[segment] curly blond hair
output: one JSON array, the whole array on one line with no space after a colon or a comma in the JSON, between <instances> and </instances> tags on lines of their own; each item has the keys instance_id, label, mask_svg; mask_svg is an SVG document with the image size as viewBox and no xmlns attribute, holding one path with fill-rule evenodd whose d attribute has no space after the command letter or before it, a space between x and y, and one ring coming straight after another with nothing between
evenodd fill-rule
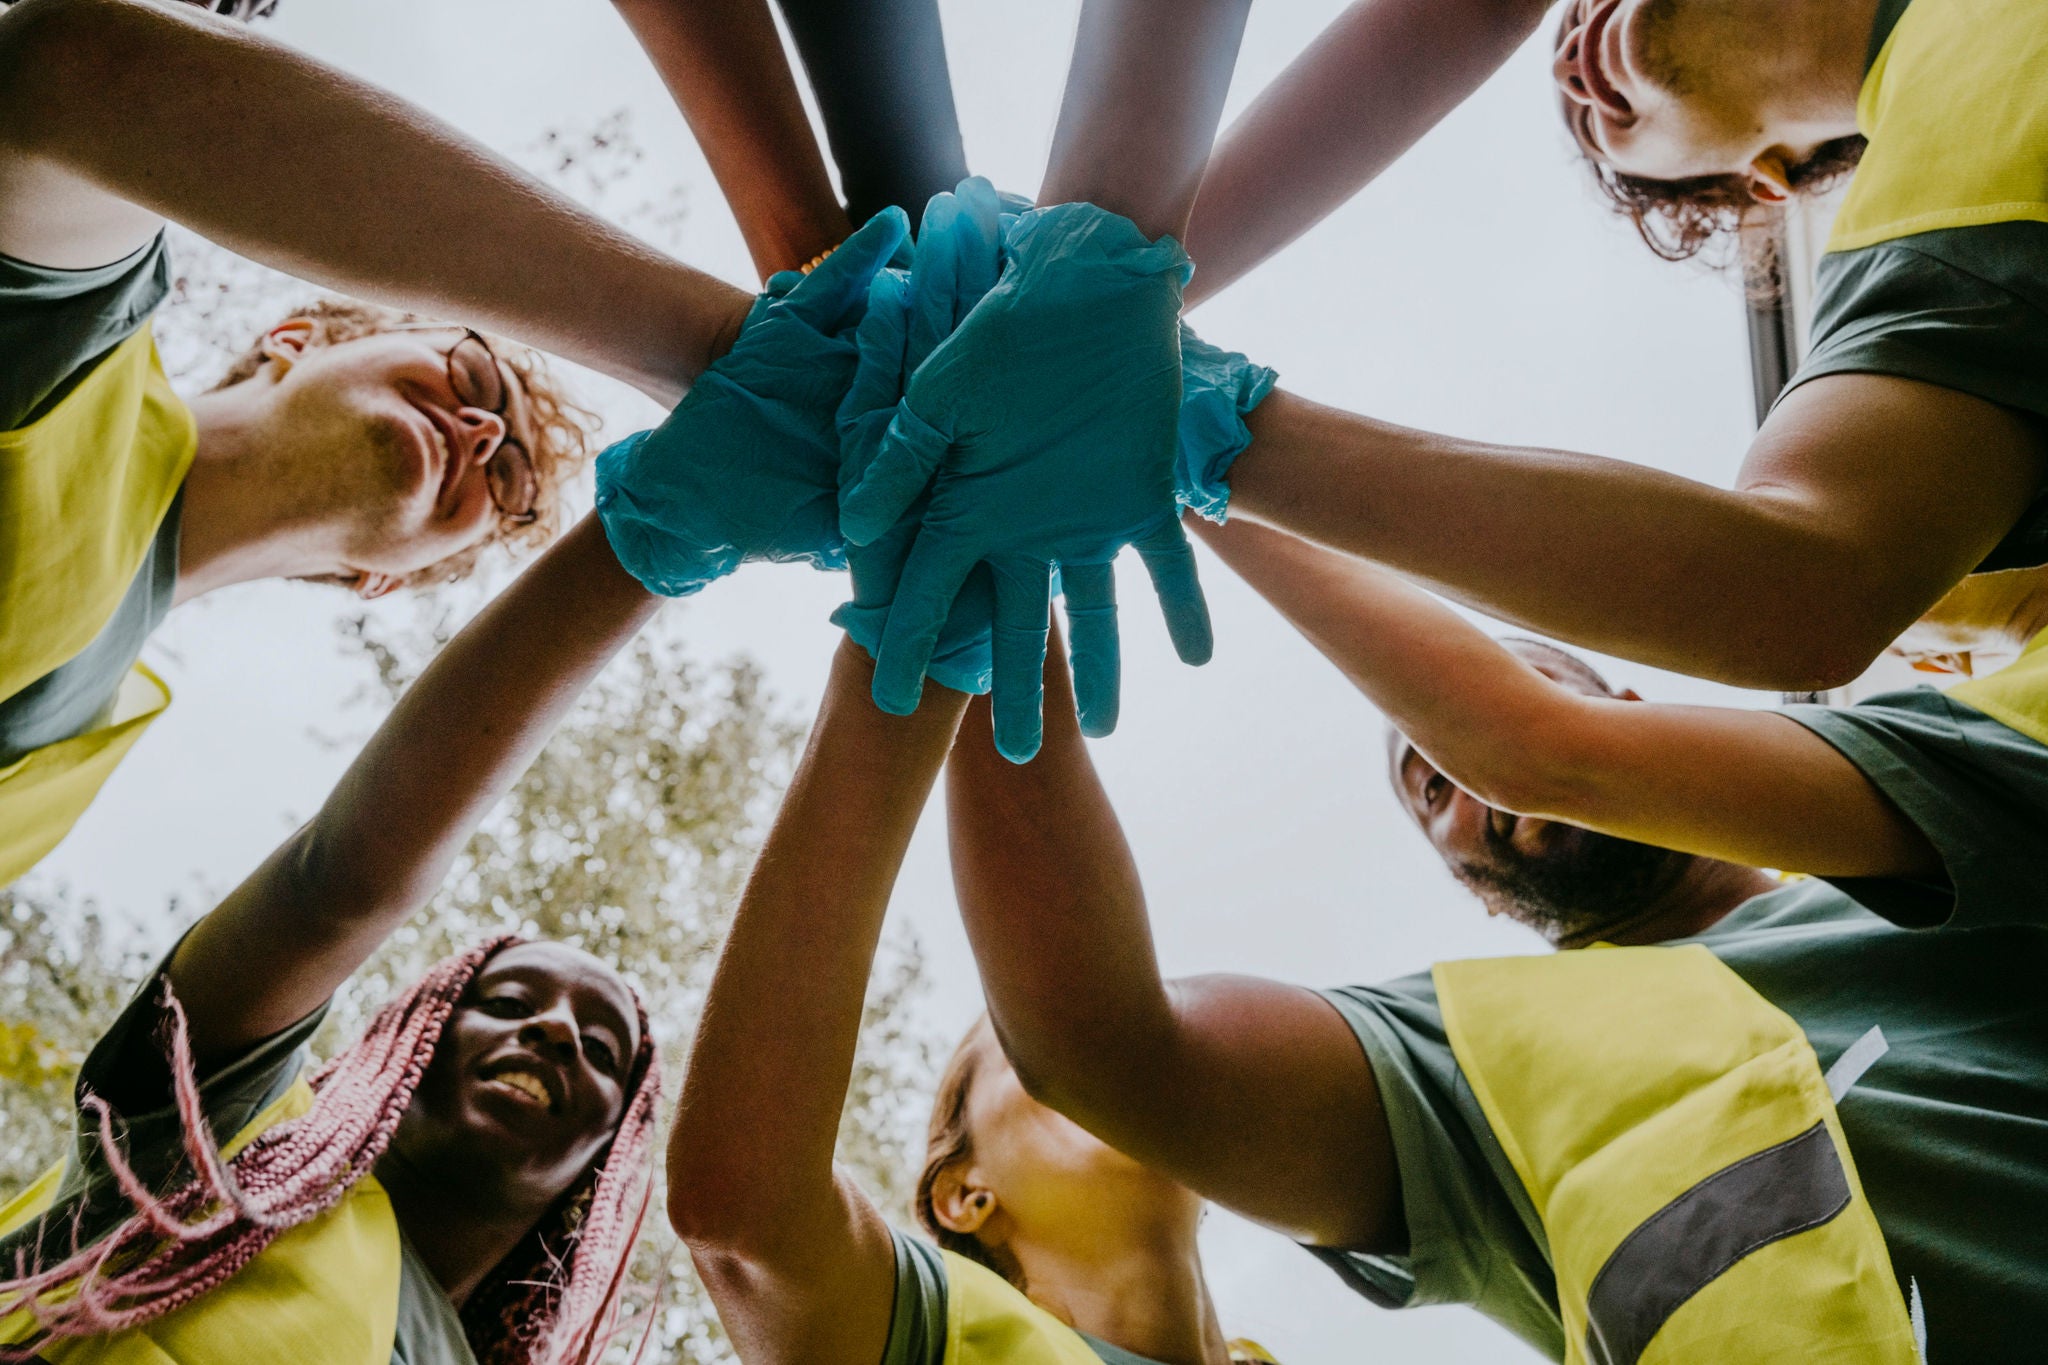
<instances>
[{"instance_id":1,"label":"curly blond hair","mask_svg":"<svg viewBox=\"0 0 2048 1365\"><path fill-rule=\"evenodd\" d=\"M531 521L503 520L486 539L404 576L398 586L409 588L456 582L470 575L489 546L501 545L516 553L542 548L560 533L563 516L560 490L592 458L592 438L598 426L597 417L570 397L541 353L494 336L486 336L490 347L520 381L533 419L534 439L530 450L538 489ZM320 299L292 312L280 321L304 319L314 324L308 347L331 346L434 320L396 309L347 299ZM252 379L266 359L260 336L213 387L217 390Z\"/></svg>"}]
</instances>

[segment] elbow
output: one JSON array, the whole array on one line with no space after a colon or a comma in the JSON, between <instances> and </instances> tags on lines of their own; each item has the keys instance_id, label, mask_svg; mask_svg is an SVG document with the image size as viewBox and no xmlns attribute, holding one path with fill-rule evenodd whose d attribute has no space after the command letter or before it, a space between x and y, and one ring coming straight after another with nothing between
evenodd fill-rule
<instances>
[{"instance_id":1,"label":"elbow","mask_svg":"<svg viewBox=\"0 0 2048 1365\"><path fill-rule=\"evenodd\" d=\"M727 1260L749 1259L757 1241L754 1224L736 1198L739 1182L715 1172L711 1162L694 1159L685 1142L672 1141L669 1157L666 1204L670 1227L696 1258L715 1257Z\"/></svg>"}]
</instances>

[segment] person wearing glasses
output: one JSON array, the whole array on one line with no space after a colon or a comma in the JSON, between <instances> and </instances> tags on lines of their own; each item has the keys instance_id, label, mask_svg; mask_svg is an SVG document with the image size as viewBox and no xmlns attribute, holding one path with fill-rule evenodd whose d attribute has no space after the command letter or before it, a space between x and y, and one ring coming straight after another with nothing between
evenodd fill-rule
<instances>
[{"instance_id":1,"label":"person wearing glasses","mask_svg":"<svg viewBox=\"0 0 2048 1365\"><path fill-rule=\"evenodd\" d=\"M197 7L128 0L24 0L0 9L0 573L0 885L30 869L62 839L170 696L162 681L137 662L143 642L173 606L226 585L271 577L336 582L366 597L463 575L487 544L543 544L558 531L560 488L587 458L587 422L528 344L608 373L669 406L742 333L752 298L657 252L537 184L420 111ZM320 302L270 327L209 391L175 393L158 361L149 325L173 278L162 233L166 218L321 287L372 302ZM475 327L424 321L455 315Z\"/></svg>"}]
</instances>

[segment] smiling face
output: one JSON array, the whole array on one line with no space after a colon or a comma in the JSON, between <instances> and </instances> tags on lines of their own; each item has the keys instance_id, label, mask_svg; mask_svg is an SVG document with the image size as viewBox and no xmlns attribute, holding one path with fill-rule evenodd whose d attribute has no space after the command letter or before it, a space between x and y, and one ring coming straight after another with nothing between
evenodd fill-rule
<instances>
[{"instance_id":1,"label":"smiling face","mask_svg":"<svg viewBox=\"0 0 2048 1365\"><path fill-rule=\"evenodd\" d=\"M340 571L369 595L483 542L506 522L493 490L493 459L498 457L500 497L504 484L500 447L509 437L531 451L537 447L531 404L518 374L499 360L495 375L479 372L464 393L456 385L470 376L451 372L450 352L464 336L460 329L398 330L326 345L313 344L314 324L294 318L269 331L260 345L267 360L255 378L268 382L262 421L273 476L303 490L297 514L309 521L327 519L340 527ZM466 400L494 379L503 415Z\"/></svg>"},{"instance_id":2,"label":"smiling face","mask_svg":"<svg viewBox=\"0 0 2048 1365\"><path fill-rule=\"evenodd\" d=\"M618 1129L634 1079L631 1072L640 1044L638 1010L631 991L612 969L585 953L553 942L530 942L510 946L492 956L478 971L444 1027L439 1045L391 1144L390 1153L398 1159L475 1190L479 1198L507 1208L537 1211L547 1208L588 1170Z\"/></svg>"}]
</instances>

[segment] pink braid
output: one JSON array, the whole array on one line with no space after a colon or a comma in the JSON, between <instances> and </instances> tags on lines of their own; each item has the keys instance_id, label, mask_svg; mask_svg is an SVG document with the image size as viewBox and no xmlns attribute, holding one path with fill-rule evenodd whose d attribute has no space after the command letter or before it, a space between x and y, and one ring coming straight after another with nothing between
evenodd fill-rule
<instances>
[{"instance_id":1,"label":"pink braid","mask_svg":"<svg viewBox=\"0 0 2048 1365\"><path fill-rule=\"evenodd\" d=\"M115 1333L175 1311L225 1283L282 1232L325 1214L372 1168L387 1148L433 1056L444 1025L478 969L493 953L520 940L507 935L440 962L378 1013L358 1041L310 1078L317 1097L307 1114L265 1130L223 1167L201 1113L182 1009L168 997L173 1085L194 1177L160 1199L145 1189L112 1140L110 1110L96 1095L84 1099L116 1182L136 1210L92 1247L74 1253L47 1268L18 1255L13 1279L0 1280L0 1319L26 1309L50 1337L81 1337ZM482 1365L547 1365L594 1358L610 1338L626 1266L651 1194L651 1132L659 1082L655 1054L642 1006L638 1081L604 1163L581 1185L589 1204L581 1225L536 1229L546 1258L531 1268L548 1272L530 1284L486 1283L477 1294L523 1310L488 1325L465 1322ZM32 1360L37 1344L0 1348L0 1361ZM56 1304L44 1297L66 1287L76 1292Z\"/></svg>"}]
</instances>

